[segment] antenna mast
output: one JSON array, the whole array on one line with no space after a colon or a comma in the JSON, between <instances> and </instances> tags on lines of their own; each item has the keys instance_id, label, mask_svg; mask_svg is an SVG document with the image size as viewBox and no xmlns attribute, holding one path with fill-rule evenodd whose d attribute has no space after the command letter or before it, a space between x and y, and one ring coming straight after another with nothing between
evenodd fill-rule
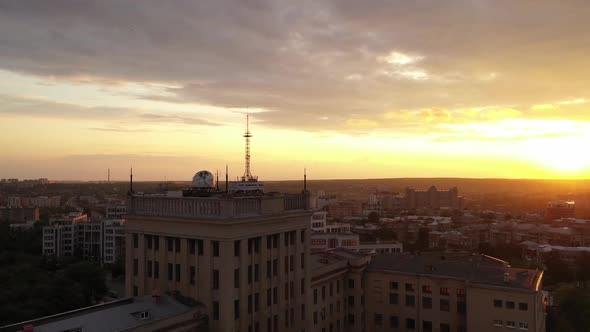
<instances>
[{"instance_id":1,"label":"antenna mast","mask_svg":"<svg viewBox=\"0 0 590 332\"><path fill-rule=\"evenodd\" d=\"M250 169L250 139L252 136L249 130L249 113L247 113L247 125L245 134L243 136L245 139L245 171L243 176L242 177L242 181L255 181L258 179L252 175Z\"/></svg>"}]
</instances>

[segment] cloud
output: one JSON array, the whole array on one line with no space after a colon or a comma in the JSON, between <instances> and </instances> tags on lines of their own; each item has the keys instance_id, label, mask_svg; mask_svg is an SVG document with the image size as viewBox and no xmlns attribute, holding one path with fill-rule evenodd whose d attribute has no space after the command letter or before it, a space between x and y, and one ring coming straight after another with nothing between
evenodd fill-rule
<instances>
[{"instance_id":1,"label":"cloud","mask_svg":"<svg viewBox=\"0 0 590 332\"><path fill-rule=\"evenodd\" d=\"M470 1L399 1L362 3L354 0L304 1L297 2L262 0L240 1L142 1L140 5L116 0L54 1L49 4L30 0L0 1L0 69L62 82L117 84L124 82L156 85L166 90L166 94L142 95L143 99L234 108L252 107L266 110L256 116L268 126L311 131L327 130L348 132L352 128L346 121L354 117L377 122L381 130L413 128L415 119L408 123L380 121L382 114L408 110L447 109L453 122L469 117L454 111L484 105L506 105L522 113L502 116L527 117L526 109L544 102L538 99L576 102L559 106L578 106L588 92L585 78L590 75L586 54L590 53L590 34L585 33L589 27L590 6L583 0L562 3L543 1L533 6L524 2ZM212 125L201 119L178 114L158 118L138 116L149 124L159 121L196 125ZM36 105L21 105L22 112L72 114L68 109L30 110ZM492 116L480 112L472 121L487 121ZM86 110L85 116L105 117L94 110Z\"/></svg>"},{"instance_id":2,"label":"cloud","mask_svg":"<svg viewBox=\"0 0 590 332\"><path fill-rule=\"evenodd\" d=\"M152 122L161 123L178 123L190 125L198 125L215 126L219 126L219 124L209 121L205 119L201 119L190 117L178 115L167 115L155 114L148 113L140 115L145 120Z\"/></svg>"}]
</instances>

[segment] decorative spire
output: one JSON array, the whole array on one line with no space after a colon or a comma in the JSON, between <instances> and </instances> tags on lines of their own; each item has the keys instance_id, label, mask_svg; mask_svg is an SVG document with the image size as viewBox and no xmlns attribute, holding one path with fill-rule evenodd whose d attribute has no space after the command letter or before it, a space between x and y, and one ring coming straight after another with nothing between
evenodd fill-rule
<instances>
[{"instance_id":1,"label":"decorative spire","mask_svg":"<svg viewBox=\"0 0 590 332\"><path fill-rule=\"evenodd\" d=\"M228 177L228 166L226 163L225 179L225 192L228 193L228 182L229 184Z\"/></svg>"},{"instance_id":2,"label":"decorative spire","mask_svg":"<svg viewBox=\"0 0 590 332\"><path fill-rule=\"evenodd\" d=\"M131 165L130 172L130 185L128 195L131 196L134 194L133 185L133 169Z\"/></svg>"}]
</instances>

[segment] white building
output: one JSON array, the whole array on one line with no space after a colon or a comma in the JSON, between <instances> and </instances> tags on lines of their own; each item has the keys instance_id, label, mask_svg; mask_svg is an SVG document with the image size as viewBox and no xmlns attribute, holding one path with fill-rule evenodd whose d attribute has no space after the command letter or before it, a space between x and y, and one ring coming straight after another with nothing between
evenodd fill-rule
<instances>
[{"instance_id":1,"label":"white building","mask_svg":"<svg viewBox=\"0 0 590 332\"><path fill-rule=\"evenodd\" d=\"M108 205L106 208L106 219L123 219L123 217L127 212L126 205L122 204L114 204L112 205Z\"/></svg>"},{"instance_id":2,"label":"white building","mask_svg":"<svg viewBox=\"0 0 590 332\"><path fill-rule=\"evenodd\" d=\"M349 232L345 233L312 233L310 237L310 251L311 253L324 251L328 249L343 248L348 249L354 251L358 251L359 241L359 235L352 233Z\"/></svg>"},{"instance_id":3,"label":"white building","mask_svg":"<svg viewBox=\"0 0 590 332\"><path fill-rule=\"evenodd\" d=\"M395 241L382 241L378 240L374 242L361 242L358 246L358 251L369 254L388 254L399 253L403 252L403 244L399 242Z\"/></svg>"}]
</instances>

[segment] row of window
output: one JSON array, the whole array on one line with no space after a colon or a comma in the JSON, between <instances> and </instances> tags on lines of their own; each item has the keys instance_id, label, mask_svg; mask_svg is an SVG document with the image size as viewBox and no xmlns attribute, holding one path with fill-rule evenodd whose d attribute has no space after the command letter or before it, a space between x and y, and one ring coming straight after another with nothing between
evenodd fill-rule
<instances>
[{"instance_id":1,"label":"row of window","mask_svg":"<svg viewBox=\"0 0 590 332\"><path fill-rule=\"evenodd\" d=\"M451 289L447 287L439 287L439 294L445 296L451 296ZM416 285L412 283L405 283L405 292L415 292L416 288ZM431 285L422 285L422 293L433 294L433 289ZM456 293L457 297L464 298L466 295L466 289L456 289ZM391 281L389 285L390 290L399 290L399 283Z\"/></svg>"},{"instance_id":2,"label":"row of window","mask_svg":"<svg viewBox=\"0 0 590 332\"><path fill-rule=\"evenodd\" d=\"M199 257L204 254L204 241L196 239L187 239L190 254L194 255L198 253ZM147 249L158 251L159 249L159 236L146 234L144 237ZM259 253L262 237L248 238L248 254ZM180 252L181 248L181 239L177 238L167 237L167 250L170 252ZM280 234L266 235L266 245L267 249L278 248L278 245ZM284 232L284 246L295 245L297 231ZM213 256L219 256L219 241L211 241ZM240 256L241 246L240 248L241 241L237 239L234 243L234 256ZM139 234L133 234L133 239L134 249L139 247ZM301 243L305 243L305 230L300 230L300 239Z\"/></svg>"},{"instance_id":3,"label":"row of window","mask_svg":"<svg viewBox=\"0 0 590 332\"><path fill-rule=\"evenodd\" d=\"M444 299L439 299L439 311L450 311L451 303L451 299L442 298ZM422 309L433 309L433 298L424 296L422 299ZM416 303L415 296L406 294L405 297L405 305L409 307L415 307ZM395 293L389 293L389 304L394 305L399 305L399 294ZM457 301L457 313L465 313L466 309L466 305L465 301Z\"/></svg>"},{"instance_id":4,"label":"row of window","mask_svg":"<svg viewBox=\"0 0 590 332\"><path fill-rule=\"evenodd\" d=\"M505 307L507 309L516 309L516 303L513 301L505 301L498 299L494 299L493 302L495 308L501 308ZM519 302L518 305L518 309L522 311L527 311L528 309L528 303Z\"/></svg>"},{"instance_id":5,"label":"row of window","mask_svg":"<svg viewBox=\"0 0 590 332\"><path fill-rule=\"evenodd\" d=\"M389 316L389 328L400 328L400 319L396 316ZM416 329L416 323L415 319L407 318L405 321L405 328L408 330L412 330ZM422 323L422 331L427 332L433 331L433 325L432 321L426 321L425 319ZM383 319L383 315L378 313L374 315L374 322L375 326L382 327L384 324ZM450 323L440 323L439 328L439 332L450 332ZM458 331L465 331L465 327L458 327Z\"/></svg>"},{"instance_id":6,"label":"row of window","mask_svg":"<svg viewBox=\"0 0 590 332\"><path fill-rule=\"evenodd\" d=\"M334 293L334 289L335 287L336 294L340 294L340 280L336 280L336 285L334 288L334 283L332 282L331 281L328 288L329 292L329 296L332 297ZM321 287L321 295L322 301L324 301L326 297L326 287L325 285ZM318 303L318 288L314 289L314 304Z\"/></svg>"},{"instance_id":7,"label":"row of window","mask_svg":"<svg viewBox=\"0 0 590 332\"><path fill-rule=\"evenodd\" d=\"M507 321L503 322L502 320L494 320L493 323L494 326L501 327L515 328L518 326L519 329L524 330L528 330L528 323L520 322L517 324L516 322L512 321Z\"/></svg>"}]
</instances>

